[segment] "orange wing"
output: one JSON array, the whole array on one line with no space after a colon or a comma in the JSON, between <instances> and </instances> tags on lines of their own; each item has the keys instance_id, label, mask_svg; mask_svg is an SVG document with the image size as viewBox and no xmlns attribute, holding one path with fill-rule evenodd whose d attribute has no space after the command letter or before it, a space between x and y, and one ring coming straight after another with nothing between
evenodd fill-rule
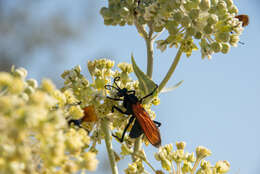
<instances>
[{"instance_id":1,"label":"orange wing","mask_svg":"<svg viewBox=\"0 0 260 174\"><path fill-rule=\"evenodd\" d=\"M145 135L151 144L155 146L155 147L159 147L161 144L161 139L159 130L156 126L155 124L151 119L149 115L142 106L139 102L137 103L132 105L132 109L136 118L138 121Z\"/></svg>"},{"instance_id":2,"label":"orange wing","mask_svg":"<svg viewBox=\"0 0 260 174\"><path fill-rule=\"evenodd\" d=\"M93 105L89 105L91 106L88 106L82 109L84 110L84 115L82 119L83 122L93 122L97 121L97 117L94 106Z\"/></svg>"},{"instance_id":3,"label":"orange wing","mask_svg":"<svg viewBox=\"0 0 260 174\"><path fill-rule=\"evenodd\" d=\"M248 15L242 14L243 15L238 15L234 17L236 18L240 21L242 22L242 26L244 27L248 25L249 23L249 19Z\"/></svg>"}]
</instances>

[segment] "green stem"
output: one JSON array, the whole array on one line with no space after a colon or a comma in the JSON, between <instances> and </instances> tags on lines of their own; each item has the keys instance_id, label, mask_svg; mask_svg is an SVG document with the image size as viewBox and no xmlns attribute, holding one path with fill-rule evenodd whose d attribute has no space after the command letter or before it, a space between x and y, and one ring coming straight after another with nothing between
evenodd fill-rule
<instances>
[{"instance_id":1,"label":"green stem","mask_svg":"<svg viewBox=\"0 0 260 174\"><path fill-rule=\"evenodd\" d=\"M154 34L153 28L153 24L151 23L148 24L149 30L148 36L145 39L147 50L147 74L149 78L152 78L153 68L153 59L154 61L153 52L153 47L154 41L152 37L153 37L153 32Z\"/></svg>"},{"instance_id":2,"label":"green stem","mask_svg":"<svg viewBox=\"0 0 260 174\"><path fill-rule=\"evenodd\" d=\"M147 50L147 73L148 77L152 78L150 77L152 77L153 67L153 58L154 60L153 55L153 43L154 43L152 39L150 37L146 39L145 38Z\"/></svg>"},{"instance_id":3,"label":"green stem","mask_svg":"<svg viewBox=\"0 0 260 174\"><path fill-rule=\"evenodd\" d=\"M134 151L132 156L132 160L134 163L137 159L137 155L140 150L142 146L142 140L141 142L142 138L142 135L136 139L134 145Z\"/></svg>"},{"instance_id":4,"label":"green stem","mask_svg":"<svg viewBox=\"0 0 260 174\"><path fill-rule=\"evenodd\" d=\"M192 169L191 174L194 174L196 170L196 169L198 166L201 159L197 158Z\"/></svg>"},{"instance_id":5,"label":"green stem","mask_svg":"<svg viewBox=\"0 0 260 174\"><path fill-rule=\"evenodd\" d=\"M177 174L175 172L175 168L173 163L171 163L172 169L172 174Z\"/></svg>"},{"instance_id":6,"label":"green stem","mask_svg":"<svg viewBox=\"0 0 260 174\"><path fill-rule=\"evenodd\" d=\"M103 119L102 119L101 123L101 127L103 132L105 136L105 141L108 154L111 167L112 173L113 174L118 174L118 171L117 164L116 164L114 152L112 148L111 133L110 133L111 131L109 127L109 121L105 118Z\"/></svg>"},{"instance_id":7,"label":"green stem","mask_svg":"<svg viewBox=\"0 0 260 174\"><path fill-rule=\"evenodd\" d=\"M182 44L179 48L179 49L177 53L171 66L166 75L160 84L158 88L159 92L164 88L166 84L169 80L173 74L178 64L180 59L183 52L182 51Z\"/></svg>"},{"instance_id":8,"label":"green stem","mask_svg":"<svg viewBox=\"0 0 260 174\"><path fill-rule=\"evenodd\" d=\"M148 34L147 31L146 32L144 25L140 25L138 22L137 17L135 17L134 22L135 25L138 31L144 38L146 42L147 52L147 74L150 78L152 77L153 67L153 42L152 37L153 31L150 26L150 30ZM141 136L135 140L134 148L134 152L132 153L136 154L141 150L142 146L142 140L141 142L142 136ZM135 155L132 155L132 160L134 163L137 159Z\"/></svg>"},{"instance_id":9,"label":"green stem","mask_svg":"<svg viewBox=\"0 0 260 174\"><path fill-rule=\"evenodd\" d=\"M140 35L141 33L142 37L146 38L144 39L148 38L147 32L145 30L144 26L139 24L136 17L135 16L134 23L139 33Z\"/></svg>"},{"instance_id":10,"label":"green stem","mask_svg":"<svg viewBox=\"0 0 260 174\"><path fill-rule=\"evenodd\" d=\"M135 156L143 160L156 174L156 169L147 161L148 160L138 154L132 154Z\"/></svg>"},{"instance_id":11,"label":"green stem","mask_svg":"<svg viewBox=\"0 0 260 174\"><path fill-rule=\"evenodd\" d=\"M177 164L177 174L181 174L181 163L179 161Z\"/></svg>"},{"instance_id":12,"label":"green stem","mask_svg":"<svg viewBox=\"0 0 260 174\"><path fill-rule=\"evenodd\" d=\"M144 38L146 43L147 55L147 73L148 77L152 78L153 66L153 45L154 41L152 37L153 33L152 24L149 25L149 32L148 34L144 27L144 26L139 24L137 20L137 18L135 18L134 21L134 23L138 31Z\"/></svg>"}]
</instances>

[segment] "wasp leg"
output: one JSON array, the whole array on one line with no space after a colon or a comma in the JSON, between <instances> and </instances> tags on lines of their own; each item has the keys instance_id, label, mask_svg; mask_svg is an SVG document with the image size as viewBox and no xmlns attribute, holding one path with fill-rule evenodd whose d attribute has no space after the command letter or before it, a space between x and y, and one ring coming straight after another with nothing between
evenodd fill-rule
<instances>
[{"instance_id":1,"label":"wasp leg","mask_svg":"<svg viewBox=\"0 0 260 174\"><path fill-rule=\"evenodd\" d=\"M133 125L131 130L129 134L129 137L132 138L137 138L143 134L143 131L138 121L139 120L135 120L134 125Z\"/></svg>"},{"instance_id":2,"label":"wasp leg","mask_svg":"<svg viewBox=\"0 0 260 174\"><path fill-rule=\"evenodd\" d=\"M155 126L160 127L161 125L161 123L157 121L152 121L157 125Z\"/></svg>"},{"instance_id":3,"label":"wasp leg","mask_svg":"<svg viewBox=\"0 0 260 174\"><path fill-rule=\"evenodd\" d=\"M123 114L129 115L132 114L127 111L124 111L118 107L117 106L113 106L112 109L112 114L114 112L114 108L115 109L119 112Z\"/></svg>"},{"instance_id":4,"label":"wasp leg","mask_svg":"<svg viewBox=\"0 0 260 174\"><path fill-rule=\"evenodd\" d=\"M120 138L117 136L113 134L111 135L120 141L122 143L124 139L125 134L131 123L134 121L135 117L133 116L131 117L130 117L129 121L124 130L121 138Z\"/></svg>"},{"instance_id":5,"label":"wasp leg","mask_svg":"<svg viewBox=\"0 0 260 174\"><path fill-rule=\"evenodd\" d=\"M132 93L134 96L136 91L135 90L131 90L129 91L128 92L128 93Z\"/></svg>"},{"instance_id":6,"label":"wasp leg","mask_svg":"<svg viewBox=\"0 0 260 174\"><path fill-rule=\"evenodd\" d=\"M82 123L82 119L77 119L79 120L73 119L69 120L68 123L69 127L72 123L80 128L82 128L81 123Z\"/></svg>"},{"instance_id":7,"label":"wasp leg","mask_svg":"<svg viewBox=\"0 0 260 174\"><path fill-rule=\"evenodd\" d=\"M155 89L149 94L140 99L139 101L142 103L143 100L148 97L152 96L157 89L158 87L158 85L156 85Z\"/></svg>"},{"instance_id":8,"label":"wasp leg","mask_svg":"<svg viewBox=\"0 0 260 174\"><path fill-rule=\"evenodd\" d=\"M123 99L117 98L112 98L108 96L106 97L112 100L119 101L123 101Z\"/></svg>"}]
</instances>

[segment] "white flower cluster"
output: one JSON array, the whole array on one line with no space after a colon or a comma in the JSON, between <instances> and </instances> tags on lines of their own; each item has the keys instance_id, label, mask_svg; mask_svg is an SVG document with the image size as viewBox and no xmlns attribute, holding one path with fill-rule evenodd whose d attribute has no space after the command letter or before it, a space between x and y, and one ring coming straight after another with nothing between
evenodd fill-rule
<instances>
[{"instance_id":1,"label":"white flower cluster","mask_svg":"<svg viewBox=\"0 0 260 174\"><path fill-rule=\"evenodd\" d=\"M73 173L80 170L95 170L97 166L98 162L95 157L95 153L90 152L84 152L86 147L90 144L90 139L85 131L77 131L68 128L65 116L66 111L63 106L67 101L66 95L57 89L55 87L50 80L43 80L40 87L34 79L30 79L26 80L27 71L22 68L16 69L12 68L11 73L4 72L0 72L0 119L1 123L0 128L0 173L17 174L29 174L46 173L50 174L55 173ZM84 153L90 154L85 156Z\"/></svg>"}]
</instances>

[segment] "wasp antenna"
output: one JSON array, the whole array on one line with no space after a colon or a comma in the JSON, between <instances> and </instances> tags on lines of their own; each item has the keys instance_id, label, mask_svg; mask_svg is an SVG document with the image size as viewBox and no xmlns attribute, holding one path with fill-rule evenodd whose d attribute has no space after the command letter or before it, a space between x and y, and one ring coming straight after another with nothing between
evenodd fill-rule
<instances>
[{"instance_id":1,"label":"wasp antenna","mask_svg":"<svg viewBox=\"0 0 260 174\"><path fill-rule=\"evenodd\" d=\"M113 88L117 90L121 90L111 85L105 85L105 87L104 85L105 89L110 90Z\"/></svg>"},{"instance_id":2,"label":"wasp antenna","mask_svg":"<svg viewBox=\"0 0 260 174\"><path fill-rule=\"evenodd\" d=\"M116 86L118 89L118 90L122 89L117 85L116 81L119 81L120 77L118 76L114 78L114 82Z\"/></svg>"},{"instance_id":3,"label":"wasp antenna","mask_svg":"<svg viewBox=\"0 0 260 174\"><path fill-rule=\"evenodd\" d=\"M242 45L245 45L245 43L240 41L238 42Z\"/></svg>"}]
</instances>

